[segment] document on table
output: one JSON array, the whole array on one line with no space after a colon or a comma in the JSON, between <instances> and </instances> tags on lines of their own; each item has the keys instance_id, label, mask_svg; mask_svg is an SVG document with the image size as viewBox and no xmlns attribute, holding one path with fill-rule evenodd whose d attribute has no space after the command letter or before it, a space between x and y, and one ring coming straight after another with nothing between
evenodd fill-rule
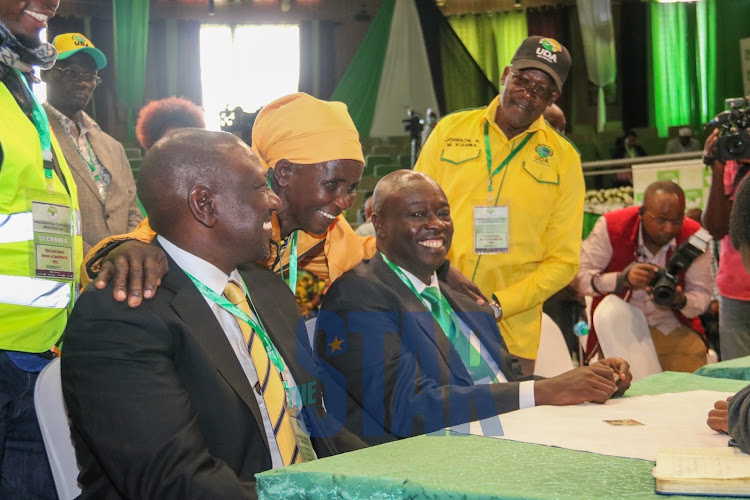
<instances>
[{"instance_id":1,"label":"document on table","mask_svg":"<svg viewBox=\"0 0 750 500\"><path fill-rule=\"evenodd\" d=\"M727 447L728 435L716 433L706 425L707 415L717 400L726 399L732 392L698 391L610 399L605 405L589 403L573 406L541 406L500 414L503 436L495 434L491 437L597 453L606 455L655 461L659 448L714 447ZM451 427L454 431L483 436L481 422L471 422L470 426Z\"/></svg>"}]
</instances>

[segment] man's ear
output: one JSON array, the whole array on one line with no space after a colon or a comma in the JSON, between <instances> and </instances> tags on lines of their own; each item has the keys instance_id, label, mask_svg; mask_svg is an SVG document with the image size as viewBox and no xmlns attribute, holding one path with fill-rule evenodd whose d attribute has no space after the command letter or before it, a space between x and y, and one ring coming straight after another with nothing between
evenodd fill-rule
<instances>
[{"instance_id":1,"label":"man's ear","mask_svg":"<svg viewBox=\"0 0 750 500\"><path fill-rule=\"evenodd\" d=\"M293 175L294 165L285 159L280 159L273 168L273 175L276 182L278 186L283 187L288 186L292 175Z\"/></svg>"},{"instance_id":2,"label":"man's ear","mask_svg":"<svg viewBox=\"0 0 750 500\"><path fill-rule=\"evenodd\" d=\"M191 189L188 195L188 205L194 218L203 225L208 228L212 228L216 223L218 219L215 204L215 199L210 189L203 185L197 185Z\"/></svg>"},{"instance_id":3,"label":"man's ear","mask_svg":"<svg viewBox=\"0 0 750 500\"><path fill-rule=\"evenodd\" d=\"M383 221L380 215L374 212L371 217L371 221L375 230L376 235L378 238L382 238L386 236L386 234L384 226Z\"/></svg>"},{"instance_id":4,"label":"man's ear","mask_svg":"<svg viewBox=\"0 0 750 500\"><path fill-rule=\"evenodd\" d=\"M510 70L510 66L506 66L501 77L500 82L501 85L505 85L506 79L509 74Z\"/></svg>"}]
</instances>

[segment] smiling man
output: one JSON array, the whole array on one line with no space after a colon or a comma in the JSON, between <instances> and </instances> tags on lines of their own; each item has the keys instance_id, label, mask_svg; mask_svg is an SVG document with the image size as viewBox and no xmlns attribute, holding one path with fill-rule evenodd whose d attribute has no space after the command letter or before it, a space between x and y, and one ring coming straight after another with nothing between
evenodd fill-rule
<instances>
[{"instance_id":1,"label":"smiling man","mask_svg":"<svg viewBox=\"0 0 750 500\"><path fill-rule=\"evenodd\" d=\"M424 174L403 170L384 176L375 189L372 219L376 230L378 254L334 281L325 297L317 325L316 349L320 357L336 379L345 385L348 397L346 426L371 444L417 435L535 405L566 405L589 401L604 402L616 392L625 391L631 378L628 363L618 358L612 358L547 379L522 378L517 362L508 352L489 305L480 306L466 294L456 290L443 280L454 232L450 205L440 186ZM328 409L335 402L326 401Z\"/></svg>"},{"instance_id":2,"label":"smiling man","mask_svg":"<svg viewBox=\"0 0 750 500\"><path fill-rule=\"evenodd\" d=\"M544 121L543 113L559 96L571 65L569 51L554 39L535 36L525 39L502 75L503 91L485 108L454 113L441 120L422 149L415 168L435 179L445 192L457 217L456 240L448 256L454 266L477 284L485 295L494 297L500 329L511 353L520 359L524 375L533 373L541 329L542 303L571 281L578 269L583 215L584 183L578 151L564 136Z\"/></svg>"},{"instance_id":3,"label":"smiling man","mask_svg":"<svg viewBox=\"0 0 750 500\"><path fill-rule=\"evenodd\" d=\"M104 238L133 230L142 218L137 202L135 182L123 146L113 138L101 130L97 123L84 111L101 80L97 73L108 64L105 55L80 33L67 33L56 36L52 43L58 51L58 58L54 68L42 72L42 79L47 83L47 101L44 105L52 129L60 141L63 152L79 188L79 203L81 212L83 245L85 252Z\"/></svg>"}]
</instances>

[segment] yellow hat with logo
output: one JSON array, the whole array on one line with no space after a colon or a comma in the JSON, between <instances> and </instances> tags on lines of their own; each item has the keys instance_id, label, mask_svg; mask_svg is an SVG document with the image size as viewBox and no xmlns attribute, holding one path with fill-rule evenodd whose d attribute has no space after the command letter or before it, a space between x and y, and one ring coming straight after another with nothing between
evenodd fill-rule
<instances>
[{"instance_id":1,"label":"yellow hat with logo","mask_svg":"<svg viewBox=\"0 0 750 500\"><path fill-rule=\"evenodd\" d=\"M95 47L86 37L79 33L65 33L54 37L53 44L58 53L57 60L64 60L79 52L84 52L91 56L94 60L98 70L104 69L107 65L107 59L103 52Z\"/></svg>"}]
</instances>

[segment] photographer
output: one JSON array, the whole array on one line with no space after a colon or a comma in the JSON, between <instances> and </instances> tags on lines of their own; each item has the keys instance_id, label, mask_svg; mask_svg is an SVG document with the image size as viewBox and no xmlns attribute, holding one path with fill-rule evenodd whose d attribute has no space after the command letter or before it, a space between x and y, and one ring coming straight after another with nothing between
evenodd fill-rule
<instances>
[{"instance_id":1,"label":"photographer","mask_svg":"<svg viewBox=\"0 0 750 500\"><path fill-rule=\"evenodd\" d=\"M717 128L707 139L704 151L704 162L711 168L712 178L710 192L702 220L704 225L716 241L721 240L719 264L716 279L716 285L720 295L719 304L719 335L722 359L726 360L750 355L750 275L743 267L740 255L731 242L729 232L729 217L732 207L735 193L742 180L750 170L750 160L746 159L733 160L722 162L717 147L720 132Z\"/></svg>"},{"instance_id":2,"label":"photographer","mask_svg":"<svg viewBox=\"0 0 750 500\"><path fill-rule=\"evenodd\" d=\"M692 372L706 363L707 350L704 335L697 317L707 309L711 298L712 278L710 254L697 251L692 255L695 259L684 264L688 271L677 274L673 294L664 306L655 303L652 287L659 277L659 271L669 266L678 248L700 229L700 224L684 217L685 199L682 189L675 183L668 181L657 181L647 187L642 207L630 207L610 212L601 217L582 246L581 266L575 281L580 294L594 296L592 312L606 294L614 293L628 301L643 312L651 331L651 336L663 370ZM598 347L595 332L591 331L586 355L592 355Z\"/></svg>"}]
</instances>

